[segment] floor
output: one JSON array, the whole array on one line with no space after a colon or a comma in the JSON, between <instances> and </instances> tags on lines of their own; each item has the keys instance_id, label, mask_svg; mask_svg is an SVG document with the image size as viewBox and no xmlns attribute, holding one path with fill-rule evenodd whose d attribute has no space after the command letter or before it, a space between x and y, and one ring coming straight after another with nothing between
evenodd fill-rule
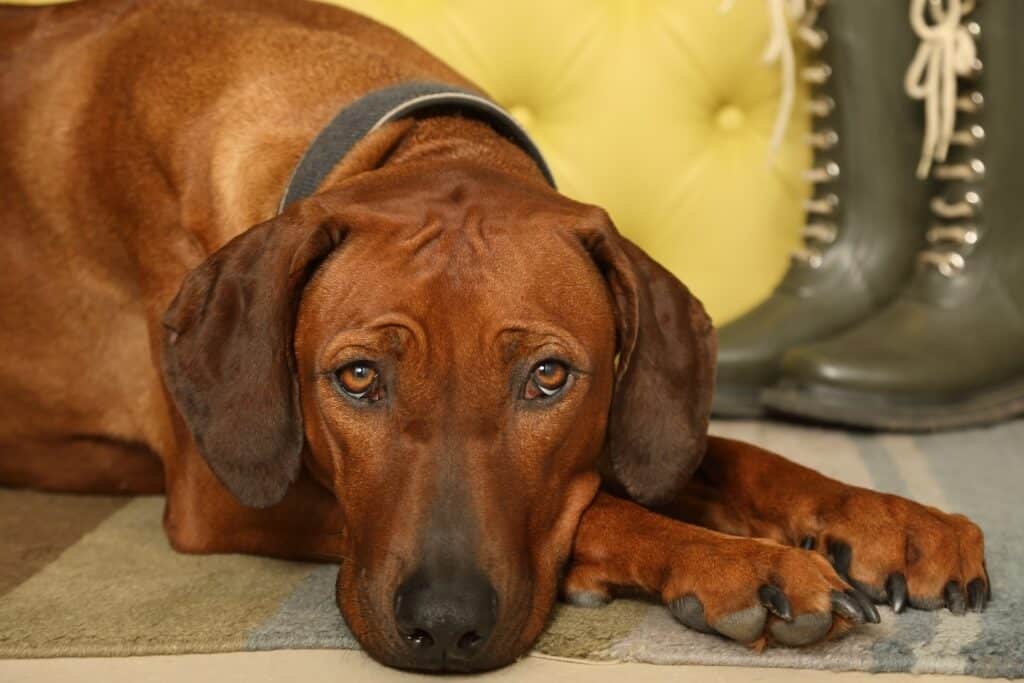
<instances>
[{"instance_id":1,"label":"floor","mask_svg":"<svg viewBox=\"0 0 1024 683\"><path fill-rule=\"evenodd\" d=\"M393 682L439 680L436 676L410 674L382 667L360 652L340 650L285 650L269 652L118 658L77 658L30 660L0 660L0 680L4 683L154 683L186 681L190 683L269 683L279 681L311 683L349 681ZM972 677L913 676L909 674L832 673L824 671L733 667L683 666L581 662L531 656L510 667L475 678L504 683L575 680L640 683L667 681L674 683L870 683L924 683L941 680L956 683L984 680Z\"/></svg>"}]
</instances>

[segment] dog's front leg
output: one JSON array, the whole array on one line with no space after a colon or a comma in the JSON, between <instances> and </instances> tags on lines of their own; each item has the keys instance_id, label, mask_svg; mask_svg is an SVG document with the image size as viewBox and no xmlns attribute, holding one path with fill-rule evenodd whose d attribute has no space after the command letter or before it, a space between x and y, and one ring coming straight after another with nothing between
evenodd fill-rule
<instances>
[{"instance_id":1,"label":"dog's front leg","mask_svg":"<svg viewBox=\"0 0 1024 683\"><path fill-rule=\"evenodd\" d=\"M713 632L759 647L771 642L802 645L830 638L865 620L877 621L877 612L864 598L859 599L820 554L766 540L730 536L671 519L624 500L601 492L581 518L562 591L565 598L576 605L596 606L609 600L617 590L640 591L660 598L683 624L703 632Z\"/></svg>"},{"instance_id":2,"label":"dog's front leg","mask_svg":"<svg viewBox=\"0 0 1024 683\"><path fill-rule=\"evenodd\" d=\"M732 534L767 538L815 551L829 558L844 579L878 602L888 602L899 612L908 604L921 610L945 607L958 614L969 608L981 611L991 595L984 559L984 540L980 528L963 515L951 514L893 495L844 484L750 444L712 437L700 469L678 499L660 511L676 518Z\"/></svg>"}]
</instances>

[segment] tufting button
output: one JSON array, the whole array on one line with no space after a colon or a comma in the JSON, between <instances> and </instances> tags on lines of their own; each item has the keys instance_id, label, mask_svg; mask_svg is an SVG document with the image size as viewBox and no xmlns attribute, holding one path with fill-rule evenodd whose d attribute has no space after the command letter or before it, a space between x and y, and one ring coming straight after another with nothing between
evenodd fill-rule
<instances>
[{"instance_id":1,"label":"tufting button","mask_svg":"<svg viewBox=\"0 0 1024 683\"><path fill-rule=\"evenodd\" d=\"M715 116L715 123L718 128L724 131L733 131L738 129L745 123L745 114L737 105L725 105L719 109Z\"/></svg>"},{"instance_id":2,"label":"tufting button","mask_svg":"<svg viewBox=\"0 0 1024 683\"><path fill-rule=\"evenodd\" d=\"M802 144L811 117L797 116L773 163L766 163L766 140L777 109L778 70L765 69L759 60L770 23L762 2L736 2L734 11L724 16L719 10L722 0L526 0L522 2L452 2L448 0L323 0L362 11L408 35L494 97L535 138L567 196L601 206L617 219L619 229L697 292L718 322L732 319L769 295L788 265L793 233L783 227L803 221L801 204L802 174L811 161L809 148ZM744 201L721 203L734 187L738 173L752 180L744 188ZM729 149L708 164L705 151L721 143ZM806 65L806 51L798 51L796 70ZM753 72L760 78L736 78ZM685 214L685 222L667 218Z\"/></svg>"}]
</instances>

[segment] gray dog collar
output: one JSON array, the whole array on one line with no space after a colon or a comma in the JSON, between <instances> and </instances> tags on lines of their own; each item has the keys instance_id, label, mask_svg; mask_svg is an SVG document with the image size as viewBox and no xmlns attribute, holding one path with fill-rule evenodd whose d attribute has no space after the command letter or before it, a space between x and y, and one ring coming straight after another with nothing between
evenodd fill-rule
<instances>
[{"instance_id":1,"label":"gray dog collar","mask_svg":"<svg viewBox=\"0 0 1024 683\"><path fill-rule=\"evenodd\" d=\"M410 82L372 91L341 110L320 132L308 147L294 170L279 206L279 212L294 202L312 195L333 168L363 137L386 124L428 110L453 112L485 122L529 154L554 189L555 183L550 171L539 150L526 132L509 114L496 104L478 94L454 86L429 82Z\"/></svg>"}]
</instances>

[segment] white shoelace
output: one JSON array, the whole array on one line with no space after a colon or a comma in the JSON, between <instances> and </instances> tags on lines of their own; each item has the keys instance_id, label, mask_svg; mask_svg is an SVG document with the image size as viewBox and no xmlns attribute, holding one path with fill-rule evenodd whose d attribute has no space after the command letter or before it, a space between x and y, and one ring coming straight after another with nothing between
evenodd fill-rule
<instances>
[{"instance_id":1,"label":"white shoelace","mask_svg":"<svg viewBox=\"0 0 1024 683\"><path fill-rule=\"evenodd\" d=\"M762 61L767 64L779 64L781 72L781 89L777 111L769 144L768 163L774 160L783 142L794 108L797 83L796 62L790 27L792 22L796 35L813 50L821 50L827 38L825 33L816 29L815 25L824 0L765 0L769 24L769 40L762 54ZM821 265L823 256L819 246L833 243L837 237L837 227L830 219L839 201L834 193L817 199L811 199L806 202L807 213L814 215L803 228L802 235L805 246L793 252L794 258L815 268ZM839 165L831 161L818 168L810 168L805 175L808 181L815 184L833 183L839 174ZM827 81L831 72L827 65L817 64L804 69L802 76L807 82L822 85ZM812 146L826 150L835 144L835 131L811 132L808 138ZM829 97L808 102L811 113L819 117L828 116L834 104ZM721 0L720 11L729 12L736 0Z\"/></svg>"},{"instance_id":2,"label":"white shoelace","mask_svg":"<svg viewBox=\"0 0 1024 683\"><path fill-rule=\"evenodd\" d=\"M809 6L810 0L765 0L769 21L769 40L762 54L762 61L767 65L779 64L781 72L781 89L777 111L769 143L769 159L774 158L781 146L793 112L796 92L796 70L795 55L790 34L790 21L797 25L797 32L810 44L820 47L818 34L812 31L803 20L812 12ZM730 12L736 0L721 0L720 9L722 13Z\"/></svg>"},{"instance_id":3,"label":"white shoelace","mask_svg":"<svg viewBox=\"0 0 1024 683\"><path fill-rule=\"evenodd\" d=\"M979 92L959 96L957 78L971 75L980 68L975 41L977 27L962 22L975 8L977 0L910 0L910 24L921 42L905 75L905 90L911 98L924 101L925 129L917 175L923 179L933 172L936 178L971 180L985 175L984 165L979 158L951 166L944 164L951 145L973 146L985 136L980 124L958 132L955 128L958 109L974 113L983 103ZM789 21L793 22L798 36L813 49L820 49L826 36L814 26L824 0L765 0L769 21L770 37L762 58L768 64L779 63L782 73L782 88L770 145L770 159L776 154L783 140L793 109L796 91L796 66ZM965 222L934 225L927 234L927 242L934 247L941 243L974 245L980 237L972 220L982 200L976 191L966 192L963 200L951 203L942 198L935 198L930 206L938 218ZM804 240L827 245L835 240L837 226L827 221L839 199L834 194L807 202L807 212L816 216L804 229ZM944 275L950 277L964 270L966 263L964 256L956 251L931 248L920 253L920 261L936 267ZM831 183L839 174L838 164L830 162L819 168L811 168L807 176L811 183ZM822 252L812 246L794 252L794 257L816 267L822 263ZM828 79L827 65L806 67L802 76L811 83L821 84ZM834 143L835 132L813 132L809 139L814 146L825 150ZM808 105L815 116L826 116L834 105L825 98L824 105L813 99ZM720 0L722 13L731 10L736 0Z\"/></svg>"},{"instance_id":4,"label":"white shoelace","mask_svg":"<svg viewBox=\"0 0 1024 683\"><path fill-rule=\"evenodd\" d=\"M934 161L945 161L955 128L957 94L957 77L971 74L978 56L974 39L967 27L962 24L962 18L973 10L975 0L912 0L910 12L911 25L921 42L906 74L905 88L909 96L924 102L925 114L925 131L921 158L917 170L918 178L927 178Z\"/></svg>"}]
</instances>

